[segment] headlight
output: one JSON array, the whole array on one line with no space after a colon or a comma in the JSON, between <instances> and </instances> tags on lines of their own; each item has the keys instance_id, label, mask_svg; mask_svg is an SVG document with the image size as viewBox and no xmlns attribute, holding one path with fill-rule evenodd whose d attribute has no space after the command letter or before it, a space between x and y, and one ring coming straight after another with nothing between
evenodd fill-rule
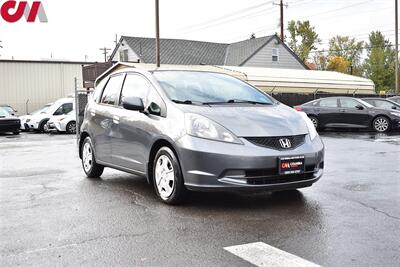
<instances>
[{"instance_id":1,"label":"headlight","mask_svg":"<svg viewBox=\"0 0 400 267\"><path fill-rule=\"evenodd\" d=\"M400 112L391 112L389 113L395 116L400 117Z\"/></svg>"},{"instance_id":2,"label":"headlight","mask_svg":"<svg viewBox=\"0 0 400 267\"><path fill-rule=\"evenodd\" d=\"M243 144L235 135L217 123L203 116L189 113L190 114L185 114L185 125L187 134L193 136L212 140L225 142L239 144Z\"/></svg>"},{"instance_id":3,"label":"headlight","mask_svg":"<svg viewBox=\"0 0 400 267\"><path fill-rule=\"evenodd\" d=\"M307 114L303 112L299 112L299 113L304 120L307 126L311 140L314 140L315 138L318 134L316 130L314 125L307 115Z\"/></svg>"}]
</instances>

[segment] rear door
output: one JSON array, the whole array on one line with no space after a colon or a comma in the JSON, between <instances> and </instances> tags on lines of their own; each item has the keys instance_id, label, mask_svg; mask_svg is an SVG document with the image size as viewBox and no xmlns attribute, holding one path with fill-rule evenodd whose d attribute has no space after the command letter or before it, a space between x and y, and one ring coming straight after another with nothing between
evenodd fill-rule
<instances>
[{"instance_id":1,"label":"rear door","mask_svg":"<svg viewBox=\"0 0 400 267\"><path fill-rule=\"evenodd\" d=\"M350 98L340 98L339 100L340 104L340 108L342 115L342 122L344 126L351 127L369 127L371 122L372 118L368 111L368 108L361 103L354 99ZM362 109L357 108L362 106Z\"/></svg>"},{"instance_id":2,"label":"rear door","mask_svg":"<svg viewBox=\"0 0 400 267\"><path fill-rule=\"evenodd\" d=\"M119 74L111 76L104 89L100 98L98 105L95 105L90 111L88 115L92 117L93 127L93 140L97 159L107 163L112 163L111 148L111 142L113 137L117 134L114 130L113 126L115 113L119 109L118 104L120 92L126 74Z\"/></svg>"},{"instance_id":3,"label":"rear door","mask_svg":"<svg viewBox=\"0 0 400 267\"><path fill-rule=\"evenodd\" d=\"M319 122L321 127L331 127L338 123L340 123L341 118L341 114L338 105L338 99L336 98L324 98L319 101L318 107L317 105L314 109L315 111L318 116Z\"/></svg>"}]
</instances>

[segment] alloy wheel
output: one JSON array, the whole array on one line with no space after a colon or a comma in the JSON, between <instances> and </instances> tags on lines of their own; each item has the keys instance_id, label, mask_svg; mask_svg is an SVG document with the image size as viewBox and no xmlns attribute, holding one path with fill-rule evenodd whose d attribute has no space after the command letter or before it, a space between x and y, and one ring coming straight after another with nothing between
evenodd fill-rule
<instances>
[{"instance_id":1,"label":"alloy wheel","mask_svg":"<svg viewBox=\"0 0 400 267\"><path fill-rule=\"evenodd\" d=\"M93 155L91 146L89 142L86 142L83 148L82 155L82 159L83 165L85 172L89 172L91 170L93 162Z\"/></svg>"},{"instance_id":2,"label":"alloy wheel","mask_svg":"<svg viewBox=\"0 0 400 267\"><path fill-rule=\"evenodd\" d=\"M389 123L387 119L382 117L381 118L377 118L374 122L374 128L379 132L383 132L387 131L389 127Z\"/></svg>"},{"instance_id":3,"label":"alloy wheel","mask_svg":"<svg viewBox=\"0 0 400 267\"><path fill-rule=\"evenodd\" d=\"M156 163L155 172L155 180L157 189L159 194L161 198L165 200L169 198L172 194L174 190L175 184L175 174L173 165L170 159L165 155L161 155L158 159Z\"/></svg>"}]
</instances>

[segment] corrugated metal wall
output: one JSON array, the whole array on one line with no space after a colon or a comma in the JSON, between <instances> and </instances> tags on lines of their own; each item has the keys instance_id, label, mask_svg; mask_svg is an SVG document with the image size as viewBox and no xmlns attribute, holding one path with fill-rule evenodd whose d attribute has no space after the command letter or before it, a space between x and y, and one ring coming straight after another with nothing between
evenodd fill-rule
<instances>
[{"instance_id":1,"label":"corrugated metal wall","mask_svg":"<svg viewBox=\"0 0 400 267\"><path fill-rule=\"evenodd\" d=\"M82 68L80 63L43 62L15 61L0 61L0 104L8 104L17 109L20 115L27 113L26 103L28 102L28 112L32 112L45 104L66 96L74 92L74 78L78 77L78 87L82 88Z\"/></svg>"}]
</instances>

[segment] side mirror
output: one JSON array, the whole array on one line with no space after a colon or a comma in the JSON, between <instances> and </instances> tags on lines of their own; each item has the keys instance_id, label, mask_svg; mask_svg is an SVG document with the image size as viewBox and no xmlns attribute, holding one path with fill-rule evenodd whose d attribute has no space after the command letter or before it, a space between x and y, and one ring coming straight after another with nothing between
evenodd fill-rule
<instances>
[{"instance_id":1,"label":"side mirror","mask_svg":"<svg viewBox=\"0 0 400 267\"><path fill-rule=\"evenodd\" d=\"M365 108L361 105L357 105L356 107L358 110L362 110Z\"/></svg>"},{"instance_id":2,"label":"side mirror","mask_svg":"<svg viewBox=\"0 0 400 267\"><path fill-rule=\"evenodd\" d=\"M143 101L141 98L137 97L125 97L122 101L122 105L124 109L135 111L143 112L145 108L144 107Z\"/></svg>"}]
</instances>

